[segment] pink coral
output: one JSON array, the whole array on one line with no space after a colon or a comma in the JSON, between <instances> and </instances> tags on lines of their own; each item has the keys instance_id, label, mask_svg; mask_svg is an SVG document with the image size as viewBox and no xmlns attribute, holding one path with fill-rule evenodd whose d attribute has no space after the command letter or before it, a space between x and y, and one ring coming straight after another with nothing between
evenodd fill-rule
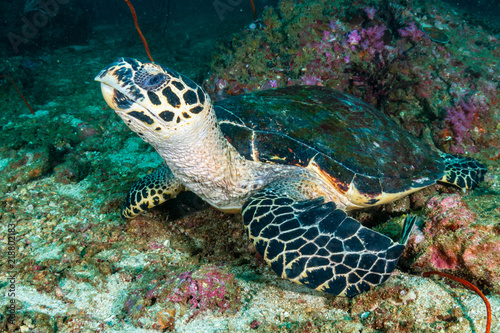
<instances>
[{"instance_id":1,"label":"pink coral","mask_svg":"<svg viewBox=\"0 0 500 333\"><path fill-rule=\"evenodd\" d=\"M361 34L363 40L360 44L363 50L367 51L371 56L375 56L377 53L381 54L385 48L385 45L383 39L385 32L387 29L385 25L381 25L379 26L374 26L367 29L362 29ZM383 60L380 56L379 60Z\"/></svg>"},{"instance_id":2,"label":"pink coral","mask_svg":"<svg viewBox=\"0 0 500 333\"><path fill-rule=\"evenodd\" d=\"M459 194L454 194L443 198L433 197L427 202L426 207L430 212L429 215L430 219L431 219L425 228L424 232L433 236L437 233L441 232L452 231L462 228L468 227L470 223L477 218L476 214L470 210L467 205L462 199Z\"/></svg>"},{"instance_id":3,"label":"pink coral","mask_svg":"<svg viewBox=\"0 0 500 333\"><path fill-rule=\"evenodd\" d=\"M373 7L365 7L364 10L370 20L373 20L376 12L377 10Z\"/></svg>"},{"instance_id":4,"label":"pink coral","mask_svg":"<svg viewBox=\"0 0 500 333\"><path fill-rule=\"evenodd\" d=\"M361 39L361 36L359 35L357 30L353 30L348 36L348 43L351 45L358 45Z\"/></svg>"},{"instance_id":5,"label":"pink coral","mask_svg":"<svg viewBox=\"0 0 500 333\"><path fill-rule=\"evenodd\" d=\"M411 248L415 251L420 251L412 266L425 270L451 270L451 274L478 281L496 289L500 288L500 248L499 227L479 225L475 224L477 217L458 194L450 195L433 197L427 203L425 209L430 219L424 230L425 242L417 241L414 235L410 241Z\"/></svg>"},{"instance_id":6,"label":"pink coral","mask_svg":"<svg viewBox=\"0 0 500 333\"><path fill-rule=\"evenodd\" d=\"M429 251L431 254L430 259L430 263L433 267L433 269L443 270L444 269L455 269L459 262L458 249L453 246L436 246L430 248ZM446 245L452 245L451 243Z\"/></svg>"},{"instance_id":7,"label":"pink coral","mask_svg":"<svg viewBox=\"0 0 500 333\"><path fill-rule=\"evenodd\" d=\"M398 29L398 31L402 37L408 37L414 42L422 40L424 36L424 32L416 27L415 23L411 22L406 28L402 29Z\"/></svg>"},{"instance_id":8,"label":"pink coral","mask_svg":"<svg viewBox=\"0 0 500 333\"><path fill-rule=\"evenodd\" d=\"M303 85L321 85L322 80L319 78L315 76L308 74L306 74L302 76L300 80Z\"/></svg>"},{"instance_id":9,"label":"pink coral","mask_svg":"<svg viewBox=\"0 0 500 333\"><path fill-rule=\"evenodd\" d=\"M484 104L478 101L474 97L462 99L454 106L445 109L447 113L445 120L450 126L455 136L456 145L452 146L452 153L465 153L462 146L463 142L472 140L471 131L474 125L475 120L483 113L486 113L487 109Z\"/></svg>"},{"instance_id":10,"label":"pink coral","mask_svg":"<svg viewBox=\"0 0 500 333\"><path fill-rule=\"evenodd\" d=\"M459 194L455 194L442 197L437 196L430 199L425 206L430 219L424 230L425 237L429 240L437 240L424 250L424 254L416 261L415 265L419 267L426 267L433 270L452 269L456 269L459 265L461 261L459 256L463 249L463 240L460 239L464 233L470 232L469 225L476 219L476 215L470 210ZM447 241L442 241L444 236ZM455 231L460 231L460 233L455 233Z\"/></svg>"},{"instance_id":11,"label":"pink coral","mask_svg":"<svg viewBox=\"0 0 500 333\"><path fill-rule=\"evenodd\" d=\"M376 42L380 42L382 39L387 29L388 28L384 25L380 25L378 26L374 26L367 29L362 29L361 34L363 38L368 40L373 43Z\"/></svg>"},{"instance_id":12,"label":"pink coral","mask_svg":"<svg viewBox=\"0 0 500 333\"><path fill-rule=\"evenodd\" d=\"M225 273L214 266L210 266L199 270L194 273L190 272L181 273L178 277L179 281L177 287L173 290L173 294L169 296L169 300L173 302L188 302L196 311L193 315L205 310L218 308L221 312L227 310L239 301L239 294L234 292L239 290L233 274Z\"/></svg>"},{"instance_id":13,"label":"pink coral","mask_svg":"<svg viewBox=\"0 0 500 333\"><path fill-rule=\"evenodd\" d=\"M462 257L465 265L471 272L475 276L481 276L486 280L493 284L498 286L500 283L499 269L500 265L500 243L498 238L494 238L483 240L482 238L479 242L472 244L463 252Z\"/></svg>"}]
</instances>

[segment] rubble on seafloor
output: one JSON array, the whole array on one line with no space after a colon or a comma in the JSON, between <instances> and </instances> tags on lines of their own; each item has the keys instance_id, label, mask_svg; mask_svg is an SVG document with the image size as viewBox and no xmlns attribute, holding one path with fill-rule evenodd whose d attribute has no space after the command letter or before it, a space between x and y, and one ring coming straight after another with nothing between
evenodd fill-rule
<instances>
[{"instance_id":1,"label":"rubble on seafloor","mask_svg":"<svg viewBox=\"0 0 500 333\"><path fill-rule=\"evenodd\" d=\"M498 35L472 24L440 2L414 1L315 1L286 1L265 9L260 19L252 26L219 43L204 84L215 100L254 90L301 84L323 85L356 95L377 106L416 136L422 136L442 150L475 157L488 166L486 180L478 189L465 194L455 189L438 185L382 207L355 212L357 218L381 231L396 235L404 213L416 212L422 220L412 235L399 267L385 284L351 299L325 295L277 278L248 241L240 216L220 213L188 193L131 221L122 220L118 213L129 184L158 167L162 162L150 146L134 135L106 105L92 76L116 57L143 54L143 49L125 46L103 50L101 43L91 43L82 55L69 48L40 54L27 64L20 55L3 61L1 68L20 68L15 77L31 92L27 97L35 106L36 116L26 113L14 90L2 84L2 127L0 153L0 248L7 254L9 228L16 231L15 286L16 314L14 323L7 323L9 282L0 284L0 327L7 332L349 332L483 332L486 322L484 305L478 295L454 282L420 276L426 270L441 270L468 280L481 288L491 303L493 315L492 332L500 332L500 205L500 165L500 108L498 60L500 56ZM0 273L4 282L11 272L7 261L1 261ZM35 70L34 83L22 77ZM195 54L192 59L183 59L182 64L197 63ZM160 55L174 51L158 47Z\"/></svg>"}]
</instances>

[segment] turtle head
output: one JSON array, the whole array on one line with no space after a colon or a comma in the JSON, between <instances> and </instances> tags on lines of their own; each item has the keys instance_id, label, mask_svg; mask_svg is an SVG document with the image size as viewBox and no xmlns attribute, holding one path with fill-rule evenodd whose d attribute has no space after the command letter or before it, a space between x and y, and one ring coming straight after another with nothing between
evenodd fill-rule
<instances>
[{"instance_id":1,"label":"turtle head","mask_svg":"<svg viewBox=\"0 0 500 333\"><path fill-rule=\"evenodd\" d=\"M105 68L96 76L95 80L101 82L102 93L107 103L124 121L130 128L150 144L159 139L169 139L177 133L182 133L204 122L206 117L211 113L211 102L209 97L202 88L190 79L172 70L154 63L142 63L137 60L129 58L121 58Z\"/></svg>"}]
</instances>

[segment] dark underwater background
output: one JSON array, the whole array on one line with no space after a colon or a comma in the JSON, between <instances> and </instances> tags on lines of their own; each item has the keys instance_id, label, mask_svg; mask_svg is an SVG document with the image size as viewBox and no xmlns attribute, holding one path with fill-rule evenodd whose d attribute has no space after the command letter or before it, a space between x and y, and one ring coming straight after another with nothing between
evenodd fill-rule
<instances>
[{"instance_id":1,"label":"dark underwater background","mask_svg":"<svg viewBox=\"0 0 500 333\"><path fill-rule=\"evenodd\" d=\"M33 115L8 77L0 77L0 240L0 328L4 332L484 332L486 323L486 309L480 297L458 283L421 277L423 271L438 270L463 278L478 286L490 302L493 310L492 332L500 332L500 0L469 1L398 0L394 1L288 0L254 0L256 19L249 0L181 1L133 1L139 23L155 61L183 73L202 85L215 101L258 90L295 85L321 85L358 96L389 116L407 131L448 153L473 157L489 167L485 180L477 189L466 193L439 184L390 204L351 213L364 224L395 238L407 213L414 212L422 218L392 278L375 289L351 299L330 296L281 280L269 269L248 240L240 216L221 213L188 193L129 222L121 219L119 210L132 182L155 170L162 162L153 149L132 132L106 104L94 76L120 56L148 60L126 1L82 1L76 0L0 1L0 76L9 75L34 111Z\"/></svg>"}]
</instances>

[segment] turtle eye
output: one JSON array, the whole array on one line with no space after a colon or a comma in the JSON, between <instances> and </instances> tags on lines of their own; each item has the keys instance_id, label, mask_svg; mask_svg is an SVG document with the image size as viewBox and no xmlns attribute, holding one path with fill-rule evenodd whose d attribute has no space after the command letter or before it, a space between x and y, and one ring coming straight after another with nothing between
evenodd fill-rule
<instances>
[{"instance_id":1,"label":"turtle eye","mask_svg":"<svg viewBox=\"0 0 500 333\"><path fill-rule=\"evenodd\" d=\"M169 79L167 75L163 73L159 73L154 75L149 74L146 70L142 69L135 74L134 79L135 83L140 87L148 91L154 91L164 84Z\"/></svg>"},{"instance_id":2,"label":"turtle eye","mask_svg":"<svg viewBox=\"0 0 500 333\"><path fill-rule=\"evenodd\" d=\"M166 78L166 75L159 73L161 74L157 74L147 79L144 83L145 87L149 87L152 89L153 89L157 87L163 83Z\"/></svg>"}]
</instances>

